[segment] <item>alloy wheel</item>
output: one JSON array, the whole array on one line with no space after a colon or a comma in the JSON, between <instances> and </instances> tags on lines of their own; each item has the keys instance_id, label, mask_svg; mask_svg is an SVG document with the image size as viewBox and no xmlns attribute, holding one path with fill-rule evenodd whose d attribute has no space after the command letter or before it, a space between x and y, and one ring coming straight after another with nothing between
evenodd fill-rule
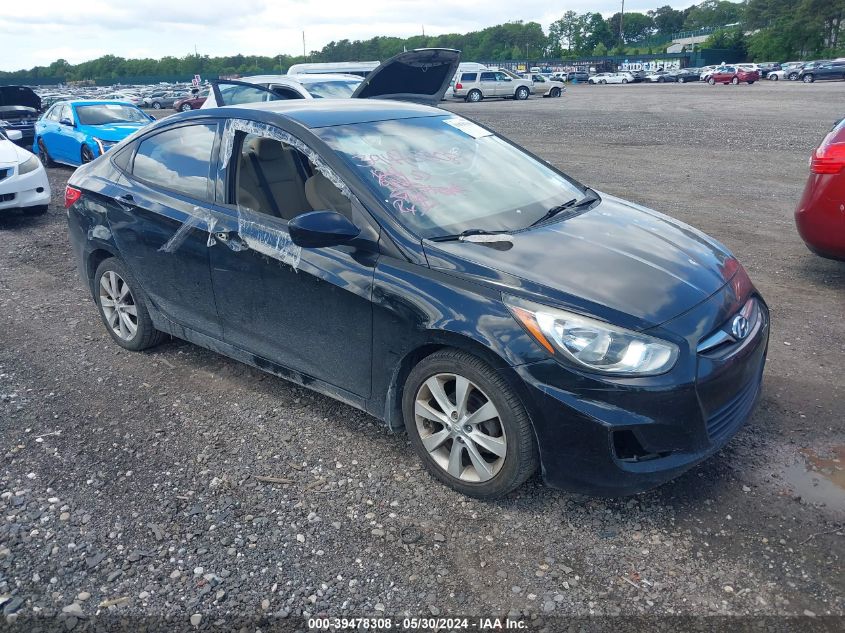
<instances>
[{"instance_id":1,"label":"alloy wheel","mask_svg":"<svg viewBox=\"0 0 845 633\"><path fill-rule=\"evenodd\" d=\"M138 328L138 320L137 307L128 284L115 271L108 271L100 277L99 296L100 305L108 325L121 340L128 341L133 340Z\"/></svg>"},{"instance_id":2,"label":"alloy wheel","mask_svg":"<svg viewBox=\"0 0 845 633\"><path fill-rule=\"evenodd\" d=\"M414 415L417 431L424 447L435 464L452 477L467 482L483 482L492 479L502 469L507 451L507 440L498 410L491 400L476 384L461 375L449 373L439 373L430 377L421 385L416 394Z\"/></svg>"}]
</instances>

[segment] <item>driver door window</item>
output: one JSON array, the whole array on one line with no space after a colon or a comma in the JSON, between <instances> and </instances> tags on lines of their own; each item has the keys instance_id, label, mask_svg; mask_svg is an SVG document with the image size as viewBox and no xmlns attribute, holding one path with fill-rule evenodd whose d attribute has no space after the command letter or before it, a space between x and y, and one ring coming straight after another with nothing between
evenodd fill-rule
<instances>
[{"instance_id":1,"label":"driver door window","mask_svg":"<svg viewBox=\"0 0 845 633\"><path fill-rule=\"evenodd\" d=\"M245 208L288 221L300 214L315 210L332 210L351 218L351 203L330 180L317 170L299 150L276 139L253 134L244 134L242 138L237 159L237 168L234 175L233 202L239 208Z\"/></svg>"}]
</instances>

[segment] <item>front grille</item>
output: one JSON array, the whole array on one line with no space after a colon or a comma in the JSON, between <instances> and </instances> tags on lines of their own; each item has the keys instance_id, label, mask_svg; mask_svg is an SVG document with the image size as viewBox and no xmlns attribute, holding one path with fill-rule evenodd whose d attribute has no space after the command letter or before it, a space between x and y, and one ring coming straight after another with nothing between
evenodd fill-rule
<instances>
[{"instance_id":1,"label":"front grille","mask_svg":"<svg viewBox=\"0 0 845 633\"><path fill-rule=\"evenodd\" d=\"M7 194L0 194L0 202L7 202L12 201L15 199L16 195L17 194L11 193Z\"/></svg>"},{"instance_id":2,"label":"front grille","mask_svg":"<svg viewBox=\"0 0 845 633\"><path fill-rule=\"evenodd\" d=\"M0 181L1 181L8 177L12 174L13 169L11 168L7 168L3 169L0 169Z\"/></svg>"},{"instance_id":3,"label":"front grille","mask_svg":"<svg viewBox=\"0 0 845 633\"><path fill-rule=\"evenodd\" d=\"M707 421L707 431L712 443L719 443L734 434L744 422L753 408L760 389L762 376L758 375L738 392L736 396L711 415Z\"/></svg>"}]
</instances>

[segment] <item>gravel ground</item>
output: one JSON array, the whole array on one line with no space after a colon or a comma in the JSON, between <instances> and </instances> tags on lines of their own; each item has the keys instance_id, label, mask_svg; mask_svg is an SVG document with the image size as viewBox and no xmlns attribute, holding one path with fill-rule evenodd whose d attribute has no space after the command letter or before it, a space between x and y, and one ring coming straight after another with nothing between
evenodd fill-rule
<instances>
[{"instance_id":1,"label":"gravel ground","mask_svg":"<svg viewBox=\"0 0 845 633\"><path fill-rule=\"evenodd\" d=\"M771 305L773 329L762 401L751 421L721 454L654 492L623 499L588 498L547 489L535 479L504 501L486 504L462 497L435 482L419 467L404 436L391 434L365 414L185 342L173 341L141 355L122 351L107 335L71 261L61 198L70 168L49 169L55 204L39 219L10 214L0 218L0 424L3 458L0 468L0 610L6 622L78 630L122 618L167 630L233 629L238 621L293 628L303 626L303 615L359 616L506 615L555 628L555 616L620 615L710 615L801 616L803 626L845 613L843 569L845 426L843 419L845 265L810 255L793 229L792 212L807 176L807 156L842 112L845 84L760 83L753 86L572 86L563 98L447 105L498 130L596 188L648 205L693 224L721 240L737 254Z\"/></svg>"}]
</instances>

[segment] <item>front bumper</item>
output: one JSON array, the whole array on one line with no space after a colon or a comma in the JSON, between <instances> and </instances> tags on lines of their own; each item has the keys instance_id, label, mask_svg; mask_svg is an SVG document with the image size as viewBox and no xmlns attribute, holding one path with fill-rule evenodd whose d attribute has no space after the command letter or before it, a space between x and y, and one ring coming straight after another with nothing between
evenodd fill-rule
<instances>
[{"instance_id":1,"label":"front bumper","mask_svg":"<svg viewBox=\"0 0 845 633\"><path fill-rule=\"evenodd\" d=\"M40 167L34 171L23 175L18 175L16 166L0 166L0 171L11 169L13 173L0 180L0 210L23 208L49 204L51 197L49 182L44 168Z\"/></svg>"},{"instance_id":2,"label":"front bumper","mask_svg":"<svg viewBox=\"0 0 845 633\"><path fill-rule=\"evenodd\" d=\"M760 326L734 349L710 354L692 354L689 376L673 376L675 369L667 375L634 379L600 379L564 371L556 361L550 359L514 368L529 390L526 399L537 437L544 481L550 486L584 494L614 496L639 493L667 482L715 453L728 442L751 416L760 391L769 335L769 314L764 302L759 298L761 309ZM695 310L683 318L689 322L695 321Z\"/></svg>"}]
</instances>

